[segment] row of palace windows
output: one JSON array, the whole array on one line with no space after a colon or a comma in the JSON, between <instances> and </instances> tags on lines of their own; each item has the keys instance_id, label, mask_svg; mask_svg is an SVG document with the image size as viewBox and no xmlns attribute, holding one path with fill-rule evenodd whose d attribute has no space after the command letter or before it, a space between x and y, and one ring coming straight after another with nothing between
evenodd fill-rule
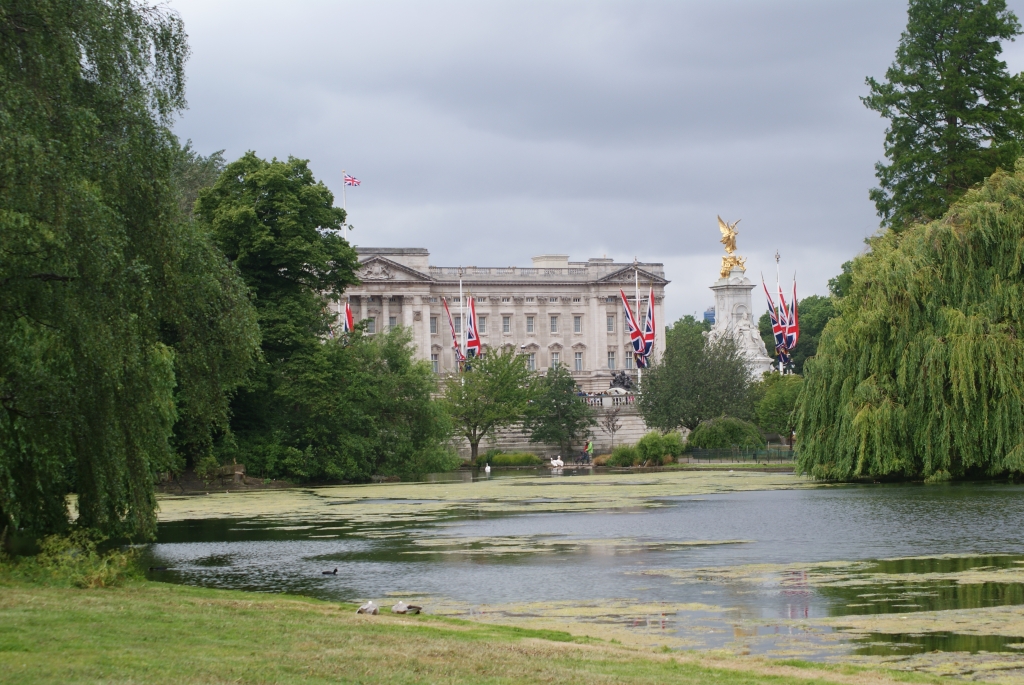
<instances>
[{"instance_id":1,"label":"row of palace windows","mask_svg":"<svg viewBox=\"0 0 1024 685\"><path fill-rule=\"evenodd\" d=\"M573 367L575 371L584 371L583 352L574 352ZM615 351L608 351L607 356L607 368L610 370L616 370L616 355ZM431 362L434 373L441 373L439 353L431 353ZM527 354L527 365L530 370L537 370L536 352L531 352ZM550 353L550 367L553 368L558 366L561 362L561 357L560 352L554 351ZM625 369L633 369L633 360L632 355L627 354L625 357Z\"/></svg>"},{"instance_id":2,"label":"row of palace windows","mask_svg":"<svg viewBox=\"0 0 1024 685\"><path fill-rule=\"evenodd\" d=\"M502 315L502 333L512 333L512 315ZM578 314L573 317L573 333L583 333L583 317ZM525 316L527 333L534 333L536 328L536 316ZM553 315L549 317L550 333L559 333L559 316ZM615 315L606 315L606 329L609 334L615 332L615 325L616 319ZM437 334L439 330L439 317L433 315L430 319L430 334ZM478 316L478 324L479 334L487 333L487 316ZM460 335L462 331L462 315L454 315L453 320L455 332ZM395 326L395 317L391 317L391 326Z\"/></svg>"}]
</instances>

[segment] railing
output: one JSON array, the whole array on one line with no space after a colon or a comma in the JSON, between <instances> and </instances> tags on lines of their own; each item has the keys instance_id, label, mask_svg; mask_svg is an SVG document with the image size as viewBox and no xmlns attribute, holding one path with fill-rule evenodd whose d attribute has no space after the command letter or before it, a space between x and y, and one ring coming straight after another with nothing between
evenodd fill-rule
<instances>
[{"instance_id":1,"label":"railing","mask_svg":"<svg viewBox=\"0 0 1024 685\"><path fill-rule=\"evenodd\" d=\"M600 407L631 406L635 404L636 396L632 394L624 395L581 395L580 400L592 406Z\"/></svg>"},{"instance_id":2,"label":"railing","mask_svg":"<svg viewBox=\"0 0 1024 685\"><path fill-rule=\"evenodd\" d=\"M794 461L797 456L796 451L789 448L777 446L759 449L750 449L737 447L721 449L694 449L681 457L679 461L702 462L739 462L770 463L775 462L784 463Z\"/></svg>"},{"instance_id":3,"label":"railing","mask_svg":"<svg viewBox=\"0 0 1024 685\"><path fill-rule=\"evenodd\" d=\"M511 267L501 268L473 267L448 267L430 266L428 271L434 276L456 276L460 275L467 276L475 275L534 276L540 275L547 276L586 276L588 272L587 268L576 267L564 268Z\"/></svg>"}]
</instances>

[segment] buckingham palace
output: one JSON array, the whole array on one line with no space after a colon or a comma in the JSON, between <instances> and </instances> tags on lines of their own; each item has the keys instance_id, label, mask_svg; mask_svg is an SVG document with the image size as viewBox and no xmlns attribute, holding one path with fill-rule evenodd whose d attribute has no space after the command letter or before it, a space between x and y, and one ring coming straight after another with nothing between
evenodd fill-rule
<instances>
[{"instance_id":1,"label":"buckingham palace","mask_svg":"<svg viewBox=\"0 0 1024 685\"><path fill-rule=\"evenodd\" d=\"M427 248L384 248L356 247L361 264L358 275L362 282L346 292L355 319L365 321L368 334L402 325L411 331L419 358L430 361L436 373L451 372L455 367L450 329L441 299L447 299L458 335L463 331L459 283L461 275L463 297L475 297L480 337L485 348L513 348L525 355L531 368L539 371L561 363L570 369L584 392L607 390L613 370L632 370L633 360L619 290L624 290L638 318L646 314L648 290L654 289L656 331L654 359L660 358L664 348L664 266L659 263L618 263L608 258L591 258L584 262L572 262L567 255L534 256L531 267L430 266ZM641 305L637 313L634 283L638 275Z\"/></svg>"}]
</instances>

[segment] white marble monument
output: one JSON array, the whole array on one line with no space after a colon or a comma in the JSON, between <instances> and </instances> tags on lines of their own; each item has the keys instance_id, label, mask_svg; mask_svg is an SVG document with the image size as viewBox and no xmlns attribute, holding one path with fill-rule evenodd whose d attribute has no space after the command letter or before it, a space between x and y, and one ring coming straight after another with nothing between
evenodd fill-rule
<instances>
[{"instance_id":1,"label":"white marble monument","mask_svg":"<svg viewBox=\"0 0 1024 685\"><path fill-rule=\"evenodd\" d=\"M751 292L755 286L745 274L745 258L735 256L737 232L735 228L739 221L729 224L718 217L719 226L723 236L722 241L728 254L722 258L720 277L711 288L715 295L715 322L708 336L713 341L727 335L736 341L741 353L747 358L752 378L759 379L763 373L769 370L774 360L768 355L766 347L759 333L757 322L753 317Z\"/></svg>"}]
</instances>

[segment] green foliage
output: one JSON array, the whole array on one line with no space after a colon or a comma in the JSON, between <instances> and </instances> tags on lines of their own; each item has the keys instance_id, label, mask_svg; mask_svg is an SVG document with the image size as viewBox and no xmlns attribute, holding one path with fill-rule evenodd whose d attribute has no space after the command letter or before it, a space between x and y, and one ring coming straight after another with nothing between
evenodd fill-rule
<instances>
[{"instance_id":1,"label":"green foliage","mask_svg":"<svg viewBox=\"0 0 1024 685\"><path fill-rule=\"evenodd\" d=\"M496 429L517 424L525 420L531 400L536 396L534 377L527 367L525 357L510 350L499 351L489 350L483 357L473 360L470 370L460 374L454 374L445 379L443 389L443 405L454 423L456 432L466 437L470 444L472 460L477 460L479 441Z\"/></svg>"},{"instance_id":2,"label":"green foliage","mask_svg":"<svg viewBox=\"0 0 1024 685\"><path fill-rule=\"evenodd\" d=\"M675 431L671 431L662 436L664 453L676 459L683 454L685 450L685 446L681 434Z\"/></svg>"},{"instance_id":3,"label":"green foliage","mask_svg":"<svg viewBox=\"0 0 1024 685\"><path fill-rule=\"evenodd\" d=\"M702 423L693 430L688 438L687 445L688 449L718 449L736 447L749 449L764 448L766 443L763 437L755 425L737 418L727 417L720 417Z\"/></svg>"},{"instance_id":4,"label":"green foliage","mask_svg":"<svg viewBox=\"0 0 1024 685\"><path fill-rule=\"evenodd\" d=\"M666 333L666 353L661 361L643 374L643 387L637 403L638 409L647 425L667 432L683 427L693 429L703 420L726 413L747 417L750 412L748 393L750 382L746 361L731 338L726 337L712 343L708 342L704 334L708 329L706 324L687 316L677 322Z\"/></svg>"},{"instance_id":5,"label":"green foliage","mask_svg":"<svg viewBox=\"0 0 1024 685\"><path fill-rule=\"evenodd\" d=\"M760 398L755 406L755 413L758 426L767 433L774 433L787 438L795 425L795 409L803 384L803 377L794 374L784 375L769 372L760 383Z\"/></svg>"},{"instance_id":6,"label":"green foliage","mask_svg":"<svg viewBox=\"0 0 1024 685\"><path fill-rule=\"evenodd\" d=\"M840 315L827 325L817 356L806 365L804 390L797 413L797 433L801 468L821 479L848 479L859 475L921 477L947 472L953 477L1024 471L1024 401L1019 390L1024 371L1024 279L1021 268L1021 246L1024 242L1024 166L1013 173L997 172L979 188L968 192L941 220L873 238L870 253L854 259L850 292L839 302Z\"/></svg>"},{"instance_id":7,"label":"green foliage","mask_svg":"<svg viewBox=\"0 0 1024 685\"><path fill-rule=\"evenodd\" d=\"M618 467L631 467L639 464L641 460L635 445L619 445L613 450L610 458L605 462L607 466Z\"/></svg>"},{"instance_id":8,"label":"green foliage","mask_svg":"<svg viewBox=\"0 0 1024 685\"><path fill-rule=\"evenodd\" d=\"M837 314L833 298L813 295L799 300L798 307L800 334L796 349L791 354L793 372L801 374L806 360L816 354L821 334L828 321ZM774 338L769 314L766 310L758 321L759 332L770 355L775 356Z\"/></svg>"},{"instance_id":9,"label":"green foliage","mask_svg":"<svg viewBox=\"0 0 1024 685\"><path fill-rule=\"evenodd\" d=\"M636 453L642 463L660 463L662 459L667 453L664 439L661 433L657 431L650 431L641 438L636 445Z\"/></svg>"},{"instance_id":10,"label":"green foliage","mask_svg":"<svg viewBox=\"0 0 1024 685\"><path fill-rule=\"evenodd\" d=\"M20 579L42 584L86 588L113 587L140 576L138 566L138 554L136 549L99 551L99 546L107 539L93 530L75 528L65 535L51 535L44 538L39 544L39 553L34 556L13 558L6 560L0 559L9 574Z\"/></svg>"},{"instance_id":11,"label":"green foliage","mask_svg":"<svg viewBox=\"0 0 1024 685\"><path fill-rule=\"evenodd\" d=\"M277 419L278 430L266 441L257 443L250 471L260 476L285 476L298 480L339 480L365 482L375 475L398 476L409 481L430 472L452 470L462 462L446 445L452 425L439 403L431 399L437 385L429 363L415 359L410 333L402 328L372 336L356 334L347 340L328 340L307 354L290 358L287 367L289 373L281 378L273 396L283 409Z\"/></svg>"},{"instance_id":12,"label":"green foliage","mask_svg":"<svg viewBox=\"0 0 1024 685\"><path fill-rule=\"evenodd\" d=\"M830 294L837 298L844 297L848 291L852 282L852 261L846 261L841 266L841 273L830 279L827 284Z\"/></svg>"},{"instance_id":13,"label":"green foliage","mask_svg":"<svg viewBox=\"0 0 1024 685\"><path fill-rule=\"evenodd\" d=\"M575 379L565 366L560 365L548 370L546 374L536 382L536 392L527 412L523 427L530 432L532 442L558 444L562 453L571 454L573 444L585 440L590 428L597 424L593 408L577 395L578 389Z\"/></svg>"},{"instance_id":14,"label":"green foliage","mask_svg":"<svg viewBox=\"0 0 1024 685\"><path fill-rule=\"evenodd\" d=\"M479 456L475 462L477 466L483 466L488 463L494 466L510 467L521 466L534 466L542 464L543 460L537 455L530 453L502 453L499 451L493 455L490 449L486 454Z\"/></svg>"},{"instance_id":15,"label":"green foliage","mask_svg":"<svg viewBox=\"0 0 1024 685\"><path fill-rule=\"evenodd\" d=\"M172 168L172 178L177 194L177 201L180 214L190 220L193 218L194 207L201 191L214 185L224 170L226 164L223 155L223 149L205 157L198 153L192 146L192 141L188 140L184 146L177 149Z\"/></svg>"},{"instance_id":16,"label":"green foliage","mask_svg":"<svg viewBox=\"0 0 1024 685\"><path fill-rule=\"evenodd\" d=\"M250 364L256 330L237 277L204 236L180 218L173 173L178 146L169 128L173 114L184 106L184 62L189 52L181 20L174 11L123 0L14 0L0 8L0 188L0 472L0 524L41 536L67 527L66 494L78 493L79 523L113 535L150 536L155 528L153 474L181 468L181 461L167 441L177 420L185 441L201 445L208 431L225 420L226 397Z\"/></svg>"},{"instance_id":17,"label":"green foliage","mask_svg":"<svg viewBox=\"0 0 1024 685\"><path fill-rule=\"evenodd\" d=\"M901 231L916 222L925 222L940 218L954 201L1000 166L1009 167L1020 154L1024 120L1020 105L1024 84L1019 76L1011 76L1001 58L1001 41L1011 40L1022 33L1017 17L1006 8L1005 0L910 0L908 22L885 82L867 78L870 94L862 99L865 105L890 121L885 140L885 154L890 163L875 165L879 186L870 192L883 225Z\"/></svg>"}]
</instances>

